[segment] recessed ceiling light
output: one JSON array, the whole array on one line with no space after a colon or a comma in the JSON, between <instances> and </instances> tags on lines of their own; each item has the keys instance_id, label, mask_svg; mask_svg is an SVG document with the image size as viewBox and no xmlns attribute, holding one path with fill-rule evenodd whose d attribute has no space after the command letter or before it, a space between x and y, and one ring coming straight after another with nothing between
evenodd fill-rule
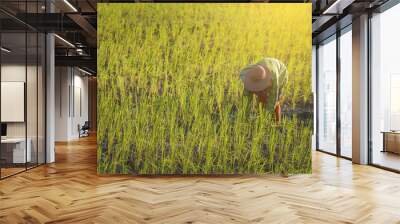
<instances>
[{"instance_id":1,"label":"recessed ceiling light","mask_svg":"<svg viewBox=\"0 0 400 224\"><path fill-rule=\"evenodd\" d=\"M89 72L78 67L78 71L79 70L84 73L90 76L94 75Z\"/></svg>"},{"instance_id":2,"label":"recessed ceiling light","mask_svg":"<svg viewBox=\"0 0 400 224\"><path fill-rule=\"evenodd\" d=\"M12 51L4 47L1 47L1 49L0 47L1 51L3 51L7 53L10 53Z\"/></svg>"},{"instance_id":3,"label":"recessed ceiling light","mask_svg":"<svg viewBox=\"0 0 400 224\"><path fill-rule=\"evenodd\" d=\"M60 36L56 34L53 35L65 43L73 48L75 48L75 45L74 45L70 42Z\"/></svg>"},{"instance_id":4,"label":"recessed ceiling light","mask_svg":"<svg viewBox=\"0 0 400 224\"><path fill-rule=\"evenodd\" d=\"M63 0L65 4L67 4L74 12L78 12L78 10L67 0Z\"/></svg>"},{"instance_id":5,"label":"recessed ceiling light","mask_svg":"<svg viewBox=\"0 0 400 224\"><path fill-rule=\"evenodd\" d=\"M356 0L335 0L328 8L324 10L322 14L324 15L331 14L342 14L344 9L353 3Z\"/></svg>"}]
</instances>

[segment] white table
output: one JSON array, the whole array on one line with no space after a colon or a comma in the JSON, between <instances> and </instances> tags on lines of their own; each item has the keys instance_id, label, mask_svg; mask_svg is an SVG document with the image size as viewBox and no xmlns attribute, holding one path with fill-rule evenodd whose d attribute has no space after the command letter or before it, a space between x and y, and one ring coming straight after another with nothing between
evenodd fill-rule
<instances>
[{"instance_id":1,"label":"white table","mask_svg":"<svg viewBox=\"0 0 400 224\"><path fill-rule=\"evenodd\" d=\"M25 152L25 138L4 138L6 139L1 139L2 148L4 144L6 147L13 146L12 150L13 152L13 158L12 162L15 163L22 163L31 162L31 147L32 143L30 138L27 138L26 142L28 143Z\"/></svg>"}]
</instances>

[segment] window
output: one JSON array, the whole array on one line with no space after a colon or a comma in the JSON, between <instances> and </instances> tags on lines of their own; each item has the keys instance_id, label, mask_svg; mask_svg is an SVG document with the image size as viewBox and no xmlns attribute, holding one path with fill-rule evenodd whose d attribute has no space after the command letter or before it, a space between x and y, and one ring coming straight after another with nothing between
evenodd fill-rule
<instances>
[{"instance_id":1,"label":"window","mask_svg":"<svg viewBox=\"0 0 400 224\"><path fill-rule=\"evenodd\" d=\"M352 158L352 37L351 26L350 26L343 31L340 37L340 145L340 154L345 157Z\"/></svg>"},{"instance_id":2,"label":"window","mask_svg":"<svg viewBox=\"0 0 400 224\"><path fill-rule=\"evenodd\" d=\"M398 59L398 55L400 51L399 38L400 40L400 34L396 28L400 19L400 5L397 5L379 14L375 14L371 19L371 65L372 69L371 74L371 96L370 100L371 108L370 114L371 124L371 136L372 144L371 159L373 164L397 170L400 170L400 107L399 99L400 93L400 64Z\"/></svg>"},{"instance_id":3,"label":"window","mask_svg":"<svg viewBox=\"0 0 400 224\"><path fill-rule=\"evenodd\" d=\"M324 151L332 153L336 153L336 74L336 43L335 36L332 37L324 43L319 45L318 52L318 108L318 149Z\"/></svg>"}]
</instances>

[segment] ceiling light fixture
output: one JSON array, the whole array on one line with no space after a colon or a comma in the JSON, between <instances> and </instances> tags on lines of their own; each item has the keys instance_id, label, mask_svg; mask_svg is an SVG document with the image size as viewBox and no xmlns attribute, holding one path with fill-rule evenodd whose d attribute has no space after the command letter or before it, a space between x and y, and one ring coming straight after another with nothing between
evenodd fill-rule
<instances>
[{"instance_id":1,"label":"ceiling light fixture","mask_svg":"<svg viewBox=\"0 0 400 224\"><path fill-rule=\"evenodd\" d=\"M10 53L12 51L6 48L2 47L0 48L2 52L3 51L7 53Z\"/></svg>"},{"instance_id":2,"label":"ceiling light fixture","mask_svg":"<svg viewBox=\"0 0 400 224\"><path fill-rule=\"evenodd\" d=\"M353 0L337 0L326 9L324 11L322 14L326 15L327 14L342 14L344 9L350 5L355 1Z\"/></svg>"},{"instance_id":3,"label":"ceiling light fixture","mask_svg":"<svg viewBox=\"0 0 400 224\"><path fill-rule=\"evenodd\" d=\"M89 72L78 67L78 71L79 70L84 73L90 76L94 75L93 74Z\"/></svg>"},{"instance_id":4,"label":"ceiling light fixture","mask_svg":"<svg viewBox=\"0 0 400 224\"><path fill-rule=\"evenodd\" d=\"M82 50L84 49L78 48L77 47L76 51L78 55L88 55Z\"/></svg>"},{"instance_id":5,"label":"ceiling light fixture","mask_svg":"<svg viewBox=\"0 0 400 224\"><path fill-rule=\"evenodd\" d=\"M74 45L70 42L60 36L56 34L53 35L65 43L73 48L75 48L75 45Z\"/></svg>"},{"instance_id":6,"label":"ceiling light fixture","mask_svg":"<svg viewBox=\"0 0 400 224\"><path fill-rule=\"evenodd\" d=\"M328 8L324 10L322 14L330 14L333 9L336 9L340 1L341 0L337 0L332 4L328 7Z\"/></svg>"},{"instance_id":7,"label":"ceiling light fixture","mask_svg":"<svg viewBox=\"0 0 400 224\"><path fill-rule=\"evenodd\" d=\"M63 0L65 4L67 4L74 12L78 12L78 10L67 0Z\"/></svg>"}]
</instances>

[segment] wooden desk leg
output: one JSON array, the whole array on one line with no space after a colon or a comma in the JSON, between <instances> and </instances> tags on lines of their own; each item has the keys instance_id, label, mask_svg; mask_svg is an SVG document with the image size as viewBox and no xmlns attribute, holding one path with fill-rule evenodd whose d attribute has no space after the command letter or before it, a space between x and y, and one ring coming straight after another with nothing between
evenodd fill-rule
<instances>
[{"instance_id":1,"label":"wooden desk leg","mask_svg":"<svg viewBox=\"0 0 400 224\"><path fill-rule=\"evenodd\" d=\"M383 133L383 150L380 152L386 152L386 135L387 134Z\"/></svg>"}]
</instances>

